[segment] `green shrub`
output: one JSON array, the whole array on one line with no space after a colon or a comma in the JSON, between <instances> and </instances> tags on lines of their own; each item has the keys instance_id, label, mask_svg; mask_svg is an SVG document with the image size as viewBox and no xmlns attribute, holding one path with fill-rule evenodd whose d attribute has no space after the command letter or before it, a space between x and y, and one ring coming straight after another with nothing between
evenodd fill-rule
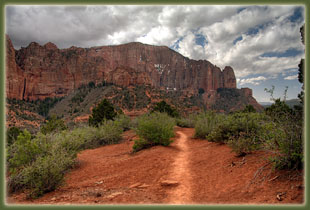
<instances>
[{"instance_id":1,"label":"green shrub","mask_svg":"<svg viewBox=\"0 0 310 210\"><path fill-rule=\"evenodd\" d=\"M92 81L88 83L88 88L91 88L89 89L94 88L96 87L96 84Z\"/></svg>"},{"instance_id":2,"label":"green shrub","mask_svg":"<svg viewBox=\"0 0 310 210\"><path fill-rule=\"evenodd\" d=\"M65 148L69 154L74 154L82 150L87 149L94 148L103 145L118 143L121 139L121 135L123 131L122 127L113 121L106 121L98 127L87 127L89 126L74 129L71 131L65 131L55 136L55 143L58 143L60 148Z\"/></svg>"},{"instance_id":3,"label":"green shrub","mask_svg":"<svg viewBox=\"0 0 310 210\"><path fill-rule=\"evenodd\" d=\"M269 135L264 135L266 140L267 148L271 148L275 151L277 155L271 158L274 163L275 168L282 169L302 169L304 160L303 153L304 144L303 140L302 125L299 125L297 118L296 121L292 120L288 120L287 122L276 123L271 127L267 128Z\"/></svg>"},{"instance_id":4,"label":"green shrub","mask_svg":"<svg viewBox=\"0 0 310 210\"><path fill-rule=\"evenodd\" d=\"M25 166L21 173L12 175L9 180L8 185L9 192L13 192L24 188L28 198L36 198L44 194L44 193L52 191L62 184L64 175L67 170L70 169L75 162L73 157L68 155L65 151L61 150L57 150L54 154L38 157L32 164Z\"/></svg>"},{"instance_id":5,"label":"green shrub","mask_svg":"<svg viewBox=\"0 0 310 210\"><path fill-rule=\"evenodd\" d=\"M231 131L230 125L229 123L224 121L213 128L211 132L206 136L206 138L208 141L222 143L226 143L228 139L232 136Z\"/></svg>"},{"instance_id":6,"label":"green shrub","mask_svg":"<svg viewBox=\"0 0 310 210\"><path fill-rule=\"evenodd\" d=\"M26 129L21 133L20 133L16 140L12 145L8 147L7 159L7 163L9 168L9 172L13 174L18 172L18 171L22 166L27 165L34 161L40 154L42 152L36 142L31 140L31 135Z\"/></svg>"},{"instance_id":7,"label":"green shrub","mask_svg":"<svg viewBox=\"0 0 310 210\"><path fill-rule=\"evenodd\" d=\"M98 132L98 136L100 140L100 144L102 145L118 143L122 138L121 133L122 135L123 129L123 127L116 121L107 121L99 127L97 131Z\"/></svg>"},{"instance_id":8,"label":"green shrub","mask_svg":"<svg viewBox=\"0 0 310 210\"><path fill-rule=\"evenodd\" d=\"M241 133L245 133L246 135L250 136L254 135L255 137L259 131L261 126L266 116L258 113L247 112L243 113L242 112L238 113L238 112L229 115L223 119L217 121L217 124L212 131L208 134L207 138L209 141L220 142L227 142L230 138L234 138L234 139L239 137ZM258 137L257 140L259 139Z\"/></svg>"},{"instance_id":9,"label":"green shrub","mask_svg":"<svg viewBox=\"0 0 310 210\"><path fill-rule=\"evenodd\" d=\"M138 126L139 118L140 117L135 117L137 118L133 118L131 121L131 124L130 129L136 130Z\"/></svg>"},{"instance_id":10,"label":"green shrub","mask_svg":"<svg viewBox=\"0 0 310 210\"><path fill-rule=\"evenodd\" d=\"M279 99L275 99L273 104L269 107L265 109L265 113L270 116L271 122L275 124L276 128L274 132L278 134L277 137L270 140L270 144L279 152L277 156L272 158L274 162L276 168L283 169L292 169L297 168L299 169L303 167L304 158L303 155L304 146L303 135L303 119L300 114L299 110L294 110L289 107L285 102Z\"/></svg>"},{"instance_id":11,"label":"green shrub","mask_svg":"<svg viewBox=\"0 0 310 210\"><path fill-rule=\"evenodd\" d=\"M78 128L71 130L73 131L67 131L67 130L57 134L56 133L53 140L54 142L54 147L63 148L67 151L67 153L74 155L75 154L80 151L84 149L93 148L97 146L99 146L98 140L96 138L96 130L98 129L91 127L80 127L82 128Z\"/></svg>"},{"instance_id":12,"label":"green shrub","mask_svg":"<svg viewBox=\"0 0 310 210\"><path fill-rule=\"evenodd\" d=\"M129 116L128 118L128 116L124 114L121 114L117 116L114 121L115 121L115 123L121 127L124 131L129 130L131 127L131 120Z\"/></svg>"},{"instance_id":13,"label":"green shrub","mask_svg":"<svg viewBox=\"0 0 310 210\"><path fill-rule=\"evenodd\" d=\"M61 119L57 119L57 118L54 114L48 122L41 127L40 132L44 134L52 133L53 132L57 132L67 129L67 126L66 126L64 121Z\"/></svg>"},{"instance_id":14,"label":"green shrub","mask_svg":"<svg viewBox=\"0 0 310 210\"><path fill-rule=\"evenodd\" d=\"M270 116L271 117L273 121L278 122L282 122L287 119L292 117L294 113L293 114L293 110L284 102L286 101L281 101L280 99L276 99L274 103L269 108L268 106L265 110L266 115Z\"/></svg>"},{"instance_id":15,"label":"green shrub","mask_svg":"<svg viewBox=\"0 0 310 210\"><path fill-rule=\"evenodd\" d=\"M282 133L281 138L279 138L274 142L276 147L277 147L279 152L278 156L274 159L275 163L275 167L281 169L299 169L303 167L304 158L303 155L304 142L303 141L303 124L300 119L296 119L294 116L290 116L287 120L282 122L278 124L278 128L277 131L281 129Z\"/></svg>"},{"instance_id":16,"label":"green shrub","mask_svg":"<svg viewBox=\"0 0 310 210\"><path fill-rule=\"evenodd\" d=\"M192 114L192 115L187 116L189 117L177 118L176 121L177 126L189 128L193 128L195 127L195 123L197 118L197 115L196 114Z\"/></svg>"},{"instance_id":17,"label":"green shrub","mask_svg":"<svg viewBox=\"0 0 310 210\"><path fill-rule=\"evenodd\" d=\"M89 125L94 126L98 126L105 120L114 120L117 114L112 104L106 99L104 99L92 110L92 114L89 118Z\"/></svg>"},{"instance_id":18,"label":"green shrub","mask_svg":"<svg viewBox=\"0 0 310 210\"><path fill-rule=\"evenodd\" d=\"M259 141L257 140L257 136L254 135L256 134L248 134L241 132L238 137L232 137L229 139L227 143L238 156L243 156L255 150L259 149L261 145Z\"/></svg>"},{"instance_id":19,"label":"green shrub","mask_svg":"<svg viewBox=\"0 0 310 210\"><path fill-rule=\"evenodd\" d=\"M26 130L18 136L17 140L8 148L7 158L9 174L8 188L11 193L20 190L24 190L29 198L37 197L46 192L54 190L62 183L65 172L73 166L78 152L85 149L99 147L97 146L116 143L120 141L123 128L117 123L113 121L106 121L98 127L84 127L73 129L72 131L64 130L58 133L50 133L48 134L38 133L35 138L31 140L31 134Z\"/></svg>"},{"instance_id":20,"label":"green shrub","mask_svg":"<svg viewBox=\"0 0 310 210\"><path fill-rule=\"evenodd\" d=\"M198 90L198 94L201 95L205 93L205 90L203 88L199 88Z\"/></svg>"},{"instance_id":21,"label":"green shrub","mask_svg":"<svg viewBox=\"0 0 310 210\"><path fill-rule=\"evenodd\" d=\"M146 140L142 139L138 139L134 141L133 150L135 152L139 151L143 149L146 149L152 146L152 144L151 144Z\"/></svg>"},{"instance_id":22,"label":"green shrub","mask_svg":"<svg viewBox=\"0 0 310 210\"><path fill-rule=\"evenodd\" d=\"M139 117L136 132L140 139L136 141L133 147L134 152L138 151L144 148L156 145L159 145L168 146L172 141L169 139L174 136L173 128L175 124L174 119L170 118L166 113L158 113L154 113L145 115Z\"/></svg>"},{"instance_id":23,"label":"green shrub","mask_svg":"<svg viewBox=\"0 0 310 210\"><path fill-rule=\"evenodd\" d=\"M285 132L282 127L278 124L268 119L262 124L258 136L263 145L264 148L268 150L275 150L275 151L279 149L278 144L279 146L279 142L283 141L286 135L285 136Z\"/></svg>"},{"instance_id":24,"label":"green shrub","mask_svg":"<svg viewBox=\"0 0 310 210\"><path fill-rule=\"evenodd\" d=\"M151 112L156 112L167 113L169 116L174 117L178 117L179 115L178 111L176 109L172 107L164 101L160 101L162 102L158 102L154 107Z\"/></svg>"},{"instance_id":25,"label":"green shrub","mask_svg":"<svg viewBox=\"0 0 310 210\"><path fill-rule=\"evenodd\" d=\"M241 111L246 113L253 112L255 113L256 111L254 107L252 106L254 105L248 104L250 105L246 105L246 107Z\"/></svg>"},{"instance_id":26,"label":"green shrub","mask_svg":"<svg viewBox=\"0 0 310 210\"><path fill-rule=\"evenodd\" d=\"M6 140L7 138L6 142L8 146L15 142L15 141L20 133L22 132L19 128L15 127L11 127L7 129L6 134Z\"/></svg>"},{"instance_id":27,"label":"green shrub","mask_svg":"<svg viewBox=\"0 0 310 210\"><path fill-rule=\"evenodd\" d=\"M197 119L195 125L195 132L194 137L197 138L201 138L205 139L207 135L209 135L211 132L219 122L220 121L222 121L223 115L217 114L213 112L205 112L207 113L202 113L197 116Z\"/></svg>"}]
</instances>

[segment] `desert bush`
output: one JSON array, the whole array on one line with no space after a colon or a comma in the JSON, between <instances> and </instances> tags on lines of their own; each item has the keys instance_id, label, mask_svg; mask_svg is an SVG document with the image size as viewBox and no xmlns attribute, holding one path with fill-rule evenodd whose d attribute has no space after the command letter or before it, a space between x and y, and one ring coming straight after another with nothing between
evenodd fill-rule
<instances>
[{"instance_id":1,"label":"desert bush","mask_svg":"<svg viewBox=\"0 0 310 210\"><path fill-rule=\"evenodd\" d=\"M66 126L64 121L61 119L56 119L58 118L54 115L53 115L50 120L48 120L46 124L45 124L40 128L40 132L44 134L55 132L57 132L67 129L67 126Z\"/></svg>"},{"instance_id":2,"label":"desert bush","mask_svg":"<svg viewBox=\"0 0 310 210\"><path fill-rule=\"evenodd\" d=\"M230 138L237 139L240 135L241 133L245 133L250 138L251 136L257 140L260 138L256 138L257 133L258 133L263 122L266 117L264 115L257 113L248 112L242 113L243 112L238 112L229 115L224 119L216 121L218 122L216 126L214 126L214 129L208 134L207 138L209 141L220 142L227 142Z\"/></svg>"},{"instance_id":3,"label":"desert bush","mask_svg":"<svg viewBox=\"0 0 310 210\"><path fill-rule=\"evenodd\" d=\"M241 132L238 137L233 136L229 139L227 143L238 156L243 156L251 152L260 148L261 146L260 141L258 141L258 137L254 134Z\"/></svg>"},{"instance_id":4,"label":"desert bush","mask_svg":"<svg viewBox=\"0 0 310 210\"><path fill-rule=\"evenodd\" d=\"M147 141L148 140L142 139L141 138L134 141L133 149L133 152L137 152L141 150L146 149L152 146L154 146Z\"/></svg>"},{"instance_id":5,"label":"desert bush","mask_svg":"<svg viewBox=\"0 0 310 210\"><path fill-rule=\"evenodd\" d=\"M276 99L273 104L265 109L265 114L271 117L272 120L276 122L280 123L289 118L293 116L293 109L290 108L285 102L286 101L281 101L280 99Z\"/></svg>"},{"instance_id":6,"label":"desert bush","mask_svg":"<svg viewBox=\"0 0 310 210\"><path fill-rule=\"evenodd\" d=\"M179 118L177 118L176 121L177 126L189 128L193 128L195 127L196 117L197 119L197 114L192 114L187 117Z\"/></svg>"},{"instance_id":7,"label":"desert bush","mask_svg":"<svg viewBox=\"0 0 310 210\"><path fill-rule=\"evenodd\" d=\"M231 131L230 125L229 122L224 121L215 126L209 134L205 137L208 141L222 143L226 143L228 139L232 136ZM227 118L226 119L227 121Z\"/></svg>"},{"instance_id":8,"label":"desert bush","mask_svg":"<svg viewBox=\"0 0 310 210\"><path fill-rule=\"evenodd\" d=\"M113 120L117 115L117 114L112 104L106 99L104 99L92 110L92 114L89 118L89 125L93 126L97 126L105 120Z\"/></svg>"},{"instance_id":9,"label":"desert bush","mask_svg":"<svg viewBox=\"0 0 310 210\"><path fill-rule=\"evenodd\" d=\"M78 152L85 149L99 147L97 146L116 143L120 141L123 128L117 123L113 121L106 121L98 127L93 127L89 126L77 128L72 130L66 130L56 133L47 133L49 134L38 133L34 139L31 139L30 133L26 130L18 136L17 140L8 148L7 158L9 175L8 188L10 192L14 192L18 190L24 190L29 198L38 197L44 193L55 189L61 184L65 172L73 166Z\"/></svg>"},{"instance_id":10,"label":"desert bush","mask_svg":"<svg viewBox=\"0 0 310 210\"><path fill-rule=\"evenodd\" d=\"M53 141L54 147L63 148L65 149L67 153L74 154L84 149L93 148L97 146L99 146L98 140L96 138L96 128L92 127L85 126L85 127L76 128L71 131L64 131L55 135L53 139Z\"/></svg>"},{"instance_id":11,"label":"desert bush","mask_svg":"<svg viewBox=\"0 0 310 210\"><path fill-rule=\"evenodd\" d=\"M131 124L130 129L136 130L138 126L139 118L140 117L136 117L131 120Z\"/></svg>"},{"instance_id":12,"label":"desert bush","mask_svg":"<svg viewBox=\"0 0 310 210\"><path fill-rule=\"evenodd\" d=\"M256 112L255 107L254 109L253 105L249 104L250 105L246 105L244 109L243 108L242 112L247 113L252 112Z\"/></svg>"},{"instance_id":13,"label":"desert bush","mask_svg":"<svg viewBox=\"0 0 310 210\"><path fill-rule=\"evenodd\" d=\"M71 131L64 131L56 135L54 139L55 144L59 144L59 148L65 148L68 153L74 154L82 150L93 148L103 145L117 143L121 140L121 136L123 129L119 124L113 121L105 121L98 127L85 126L85 127L76 128Z\"/></svg>"},{"instance_id":14,"label":"desert bush","mask_svg":"<svg viewBox=\"0 0 310 210\"><path fill-rule=\"evenodd\" d=\"M12 145L7 148L7 163L9 170L10 173L17 173L20 168L25 165L29 164L35 160L40 154L42 152L36 142L31 140L31 135L26 129L21 133L20 133L16 140Z\"/></svg>"},{"instance_id":15,"label":"desert bush","mask_svg":"<svg viewBox=\"0 0 310 210\"><path fill-rule=\"evenodd\" d=\"M96 86L95 82L92 81L88 83L87 87L91 89L96 87Z\"/></svg>"},{"instance_id":16,"label":"desert bush","mask_svg":"<svg viewBox=\"0 0 310 210\"><path fill-rule=\"evenodd\" d=\"M117 122L119 121L107 121L101 125L98 130L97 130L101 145L112 144L117 143L122 139L121 135L123 131L124 127Z\"/></svg>"},{"instance_id":17,"label":"desert bush","mask_svg":"<svg viewBox=\"0 0 310 210\"><path fill-rule=\"evenodd\" d=\"M15 127L11 127L7 129L6 134L6 143L8 146L15 142L15 141L20 133L22 132L19 128Z\"/></svg>"},{"instance_id":18,"label":"desert bush","mask_svg":"<svg viewBox=\"0 0 310 210\"><path fill-rule=\"evenodd\" d=\"M178 117L179 115L178 111L176 109L172 107L164 101L160 101L162 102L158 102L154 107L151 112L156 112L167 113L169 116L174 117Z\"/></svg>"},{"instance_id":19,"label":"desert bush","mask_svg":"<svg viewBox=\"0 0 310 210\"><path fill-rule=\"evenodd\" d=\"M175 124L175 121L165 113L159 113L155 112L155 113L143 115L144 116L139 117L136 132L140 138L134 142L133 151L135 152L147 147L150 147L155 145L159 145L168 146L172 141L169 139L174 136L173 128Z\"/></svg>"},{"instance_id":20,"label":"desert bush","mask_svg":"<svg viewBox=\"0 0 310 210\"><path fill-rule=\"evenodd\" d=\"M119 114L121 115L117 115L117 116L114 121L115 121L115 123L121 127L124 131L129 130L131 127L131 120L129 116L128 118L128 116L124 114Z\"/></svg>"},{"instance_id":21,"label":"desert bush","mask_svg":"<svg viewBox=\"0 0 310 210\"><path fill-rule=\"evenodd\" d=\"M202 113L197 116L195 126L195 132L194 137L197 138L201 138L205 139L207 135L209 135L211 132L220 121L224 121L223 120L224 115L213 113L215 112L204 112L206 113Z\"/></svg>"},{"instance_id":22,"label":"desert bush","mask_svg":"<svg viewBox=\"0 0 310 210\"><path fill-rule=\"evenodd\" d=\"M28 198L36 198L44 194L44 193L52 191L62 184L64 175L67 170L70 169L75 162L74 158L64 151L58 149L56 152L54 149L54 153L50 155L38 157L32 164L25 166L21 172L17 174L13 174L10 178L8 182L8 188L10 192L17 191L21 189L25 190Z\"/></svg>"},{"instance_id":23,"label":"desert bush","mask_svg":"<svg viewBox=\"0 0 310 210\"><path fill-rule=\"evenodd\" d=\"M282 127L282 132L284 133L283 138L280 138L276 141L274 141L275 145L275 147L277 147L279 152L277 156L273 158L274 164L275 162L275 167L281 169L301 169L303 166L304 159L303 152L304 145L303 141L302 126L298 125L294 122L291 121L291 124L285 123Z\"/></svg>"},{"instance_id":24,"label":"desert bush","mask_svg":"<svg viewBox=\"0 0 310 210\"><path fill-rule=\"evenodd\" d=\"M275 99L273 96L275 86L272 86L272 89L268 90L266 87L265 90L266 92L270 93L271 99L275 102L271 106L265 109L266 115L270 116L270 121L276 125L279 134L279 130L281 134L280 138L270 140L270 142L278 153L275 157L272 158L275 167L281 169L299 169L303 167L304 158L303 153L304 147L303 124L303 112L302 110L303 104L301 101L301 106L294 109L291 109L286 103L286 96L288 87L285 88L283 99L279 98ZM302 68L299 68L300 72L302 77ZM303 81L301 78L300 82L303 83Z\"/></svg>"},{"instance_id":25,"label":"desert bush","mask_svg":"<svg viewBox=\"0 0 310 210\"><path fill-rule=\"evenodd\" d=\"M277 138L271 138L269 141L269 145L272 145L279 154L271 159L275 162L274 163L275 167L281 169L285 168L288 169L298 168L302 168L304 160L303 153L304 144L303 137L303 122L302 111L295 109L291 109L285 102L287 88L285 91L284 96L284 100L279 99L281 98L275 99L273 97L273 93L274 87L269 91L274 102L271 106L265 109L265 114L270 117L270 122L274 124L276 129L271 132L278 133Z\"/></svg>"},{"instance_id":26,"label":"desert bush","mask_svg":"<svg viewBox=\"0 0 310 210\"><path fill-rule=\"evenodd\" d=\"M274 167L280 169L298 169L302 168L303 162L303 146L302 129L301 125L299 126L295 125L298 123L290 121L278 123L270 120L269 122L265 123L259 135L264 141L264 148L275 151L275 155L269 159L274 162Z\"/></svg>"}]
</instances>

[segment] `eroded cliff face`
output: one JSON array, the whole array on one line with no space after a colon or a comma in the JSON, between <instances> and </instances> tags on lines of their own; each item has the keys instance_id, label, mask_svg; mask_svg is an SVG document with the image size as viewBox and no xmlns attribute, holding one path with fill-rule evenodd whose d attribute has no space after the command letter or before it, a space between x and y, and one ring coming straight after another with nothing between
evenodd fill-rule
<instances>
[{"instance_id":1,"label":"eroded cliff face","mask_svg":"<svg viewBox=\"0 0 310 210\"><path fill-rule=\"evenodd\" d=\"M204 89L203 99L207 108L218 107L219 101L223 102L223 98L217 90L224 89L233 89L241 98L244 102L252 105L259 110L263 108L253 98L251 89L236 89L236 80L234 72L232 68L227 66L222 70L208 61L204 60L194 60L187 58L165 46L156 46L148 45L136 42L115 46L107 46L87 48L72 47L67 49L60 49L54 44L50 42L42 46L37 43L33 42L26 47L19 50L15 50L8 35L6 38L6 93L8 98L14 98L20 100L32 100L43 99L47 97L62 97L67 95L75 90L82 85L91 82L98 84L104 82L111 83L123 87L144 85L157 89L172 91L182 91L184 96L188 97L197 95L200 88Z\"/></svg>"},{"instance_id":2,"label":"eroded cliff face","mask_svg":"<svg viewBox=\"0 0 310 210\"><path fill-rule=\"evenodd\" d=\"M7 97L12 98L21 99L23 98L24 84L25 83L24 72L16 63L15 58L15 51L12 44L10 39L6 35L6 41L7 39L6 46L6 89Z\"/></svg>"},{"instance_id":3,"label":"eroded cliff face","mask_svg":"<svg viewBox=\"0 0 310 210\"><path fill-rule=\"evenodd\" d=\"M218 88L236 88L236 80L232 67L225 67L223 71L209 62L200 60L198 61L189 59L174 51L164 46L154 46L142 44L137 42L115 46L107 46L87 48L72 47L67 49L58 49L56 45L52 43L48 43L42 46L37 43L33 42L26 47L15 51L9 37L7 37L7 97L10 98L35 100L50 97L60 97L66 95L71 91L82 85L91 82L100 83L104 81L123 86L144 84L159 88L185 90L193 92L197 92L199 88L203 88L206 92L214 90Z\"/></svg>"}]
</instances>

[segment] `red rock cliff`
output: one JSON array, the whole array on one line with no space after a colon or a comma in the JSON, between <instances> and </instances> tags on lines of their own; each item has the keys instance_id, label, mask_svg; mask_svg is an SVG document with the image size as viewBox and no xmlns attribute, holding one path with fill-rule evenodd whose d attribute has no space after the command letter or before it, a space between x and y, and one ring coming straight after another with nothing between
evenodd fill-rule
<instances>
[{"instance_id":1,"label":"red rock cliff","mask_svg":"<svg viewBox=\"0 0 310 210\"><path fill-rule=\"evenodd\" d=\"M125 86L137 84L144 84L156 87L172 88L184 90L196 91L201 87L207 92L223 87L230 88L236 88L236 80L232 67L225 67L223 71L206 60L192 60L164 46L154 46L138 43L137 42L115 46L107 46L87 48L72 47L67 49L58 49L56 45L52 43L48 43L42 46L37 43L33 42L26 47L15 51L9 37L7 37L7 67L6 71L7 75L7 97L10 98L35 100L47 97L59 97L67 94L81 85L91 82L99 83L105 80L121 86Z\"/></svg>"}]
</instances>

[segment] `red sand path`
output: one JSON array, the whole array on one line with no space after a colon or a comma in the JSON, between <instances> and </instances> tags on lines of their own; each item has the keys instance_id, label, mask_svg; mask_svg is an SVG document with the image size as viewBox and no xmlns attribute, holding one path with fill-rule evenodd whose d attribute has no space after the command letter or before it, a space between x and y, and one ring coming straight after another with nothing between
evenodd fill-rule
<instances>
[{"instance_id":1,"label":"red sand path","mask_svg":"<svg viewBox=\"0 0 310 210\"><path fill-rule=\"evenodd\" d=\"M134 133L130 131L124 133L124 141L120 144L104 146L96 149L85 150L78 155L80 166L66 175L65 185L53 192L48 193L38 199L30 201L25 199L25 195L21 193L11 195L7 200L9 204L79 204L95 205L100 204L286 204L290 203L297 204L303 204L304 192L303 178L301 174L291 173L285 171L273 172L267 167L260 176L253 180L253 177L257 170L267 163L268 153L260 151L250 154L244 157L236 157L227 145L209 142L205 140L193 139L194 129L188 128L177 128L175 140L169 147L157 146L132 154L132 149Z\"/></svg>"}]
</instances>

